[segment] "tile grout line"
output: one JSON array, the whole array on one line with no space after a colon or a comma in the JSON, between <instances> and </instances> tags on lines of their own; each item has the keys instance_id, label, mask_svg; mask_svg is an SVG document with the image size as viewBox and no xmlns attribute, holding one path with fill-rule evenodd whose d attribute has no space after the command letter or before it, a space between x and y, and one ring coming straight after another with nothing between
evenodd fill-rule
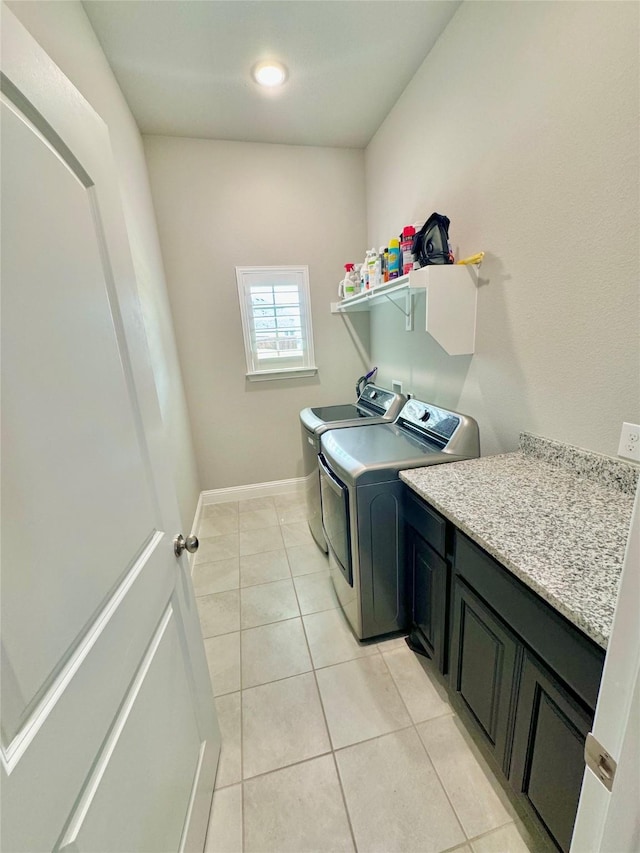
<instances>
[{"instance_id":1,"label":"tile grout line","mask_svg":"<svg viewBox=\"0 0 640 853\"><path fill-rule=\"evenodd\" d=\"M319 572L314 572L303 575L295 576L291 575L288 577L278 578L266 581L261 581L255 584L250 584L242 586L230 588L233 590L238 589L242 590L245 589L253 589L262 586L267 586L271 584L280 583L286 580L290 580L294 581L296 577L300 578L307 577L311 577L314 575L323 575L324 571L317 571ZM208 594L204 593L195 597L201 597ZM274 552L263 552L266 553L276 553ZM253 557L257 555L249 555ZM216 593L208 593L211 594L218 594ZM220 591L224 592L225 590Z\"/></svg>"},{"instance_id":2,"label":"tile grout line","mask_svg":"<svg viewBox=\"0 0 640 853\"><path fill-rule=\"evenodd\" d=\"M326 757L332 754L330 749L316 755L310 756L269 770L265 770L247 777L242 781L245 783L253 782L255 780L263 778L279 772L283 770L287 770L294 767L314 761L319 758ZM228 788L239 783L232 783L223 787Z\"/></svg>"},{"instance_id":3,"label":"tile grout line","mask_svg":"<svg viewBox=\"0 0 640 853\"><path fill-rule=\"evenodd\" d=\"M242 587L240 585L240 560L242 556L256 556L252 554L248 555L238 555L238 568L239 572L238 579L238 586L234 587L230 590L224 590L219 592L234 592L237 588L238 594L239 618L239 627L237 631L230 631L208 637L203 636L203 640L223 636L228 636L235 633L239 633L240 649L239 674L240 678L240 689L239 693L240 703L240 753L241 775L240 781L241 789L241 804L242 812L241 816L242 844L242 853L246 847L245 830L245 778L244 755L243 713L243 694L246 688L243 687L243 665L242 660L243 656L242 651L242 634L247 630L251 630L253 628L243 629L242 624ZM284 552L289 574L288 578L278 579L282 580L290 579L299 612L297 616L289 620L276 620L275 622L265 623L266 625L273 624L283 621L291 621L295 618L299 618L301 622L309 656L310 663L313 667L310 651L307 640L303 621L296 589L289 560L286 546L281 549L275 549L278 551L282 550ZM282 537L281 523L279 521L278 524L269 526L277 526L284 545L284 537ZM208 563L214 564L218 562L222 562L222 560L215 561L201 561L201 565ZM325 717L325 725L330 747L331 742ZM205 593L200 596L196 596L196 598L203 597L210 595L215 595L219 593ZM256 584L251 586L260 586L279 581L272 581L261 584ZM232 787L230 786L223 786L216 790L222 790L227 787ZM314 674L314 681L318 691L317 681ZM274 553L272 552L256 552L259 553ZM214 696L214 705L217 697ZM240 536L240 531L235 535ZM287 679L275 679L278 681ZM262 625L254 627L264 627ZM230 695L229 693L220 695ZM213 539L218 537L209 537ZM258 687L263 685L254 685ZM266 682L267 684L274 682ZM232 693L237 691L229 691ZM215 787L214 794L215 796ZM323 714L324 717L324 709Z\"/></svg>"},{"instance_id":4,"label":"tile grout line","mask_svg":"<svg viewBox=\"0 0 640 853\"><path fill-rule=\"evenodd\" d=\"M421 746L433 770L447 801L451 808L454 816L460 828L465 840L460 843L464 844L470 840L456 808L432 759L417 729L417 726L414 722L413 726Z\"/></svg>"},{"instance_id":5,"label":"tile grout line","mask_svg":"<svg viewBox=\"0 0 640 853\"><path fill-rule=\"evenodd\" d=\"M419 741L441 787L465 838L463 842L445 850L440 853L450 853L460 847L492 834L512 824L517 828L517 817L511 817L504 823L472 837L468 836L456 809L450 797L439 773L432 760L428 750L416 727L444 717L455 716L454 712L449 703L450 711L425 720L415 721L401 692L397 681L387 661L383 651L378 643L376 651L382 656L385 663L385 667L391 679L411 722L408 726L368 738L363 741L358 741L353 744L346 744L342 747L336 748L331 737L316 671L323 669L361 659L360 657L350 659L350 661L341 661L336 664L328 664L320 667L316 667L311 651L303 616L307 616L339 609L335 607L306 614L302 614L298 592L295 582L296 577L308 577L314 574L324 574L324 569L304 575L294 576L291 571L289 560L288 550L285 545L284 551L289 571L289 578L292 582L297 603L300 612L298 616L282 619L245 629L240 625L239 631L233 631L218 635L213 637L226 636L233 633L239 633L240 637L240 727L241 776L242 824L242 851L245 847L245 811L244 807L245 787L244 766L243 721L243 703L242 699L244 691L296 677L313 672L317 692L319 699L326 731L329 739L330 750L311 757L257 774L249 779L259 778L289 767L297 766L331 754L335 769L352 840L356 853L358 848L356 842L350 814L337 762L336 752L385 737L393 732L406 731L412 728L416 733ZM301 621L307 650L312 668L304 673L298 673L246 688L242 684L242 635L245 631L276 624L280 622L292 621L298 617ZM274 580L251 585L247 589L256 586L265 586L288 578ZM241 593L242 587L233 587L239 591L240 619L241 617ZM217 790L223 790L236 784L232 783ZM229 695L235 691L230 691L219 696ZM282 524L291 522L279 522L280 529ZM261 553L274 553L272 552L257 552Z\"/></svg>"},{"instance_id":6,"label":"tile grout line","mask_svg":"<svg viewBox=\"0 0 640 853\"><path fill-rule=\"evenodd\" d=\"M385 664L398 693L401 698L414 727L433 720L448 716L455 716L455 711L447 699L447 704L450 709L450 712L444 712L428 718L424 720L415 720L409 708L402 695L399 684L394 676L393 672L386 659L384 651L379 648L380 653L385 661ZM413 653L411 649L407 646L407 650ZM403 650L402 646L397 648ZM428 679L430 677L425 673ZM391 649L388 651L392 651L395 649Z\"/></svg>"},{"instance_id":7,"label":"tile grout line","mask_svg":"<svg viewBox=\"0 0 640 853\"><path fill-rule=\"evenodd\" d=\"M258 629L281 623L290 621L301 616L300 612L293 616L286 616L283 618L270 620L266 622L262 622L256 625L249 625L243 628L242 621L242 588L240 591L240 622L241 626L240 630L249 631ZM286 578L279 581L276 581L272 583L281 583L287 580ZM296 604L299 612L299 605L296 597ZM266 586L270 584L263 584L260 586ZM295 596L295 586L293 590Z\"/></svg>"},{"instance_id":8,"label":"tile grout line","mask_svg":"<svg viewBox=\"0 0 640 853\"><path fill-rule=\"evenodd\" d=\"M275 582L292 578L291 571L286 548L283 548L276 551L262 552L262 554L271 554L282 553L284 556L284 560L287 568L288 574L282 577L274 579L270 581L265 581L257 583L247 584L242 585L242 566L240 563L240 589L250 588L262 585L266 583ZM243 555L246 557L255 557L260 556L260 551L258 554L248 555ZM243 557L239 557L240 561L242 561Z\"/></svg>"},{"instance_id":9,"label":"tile grout line","mask_svg":"<svg viewBox=\"0 0 640 853\"><path fill-rule=\"evenodd\" d=\"M448 802L459 825L465 838L465 843L471 841L454 804L435 764L430 755L428 750L417 729L417 725L414 724L417 736L431 766Z\"/></svg>"},{"instance_id":10,"label":"tile grout line","mask_svg":"<svg viewBox=\"0 0 640 853\"><path fill-rule=\"evenodd\" d=\"M243 733L242 667L242 638L241 615L240 570L240 557L238 554L238 592L239 622L238 631L233 631L213 636L227 636L234 633L238 633L240 646L239 665L239 672L240 688L239 692L240 756L240 769L241 821L241 849L240 853L244 853L245 845L245 815L244 792L244 756ZM216 792L231 787L238 783L233 783L227 786L222 786L216 789L214 781L214 790L213 795L215 799ZM219 697L214 696L214 710L216 699ZM224 695L229 695L237 691L232 691ZM221 751L222 749L222 731L221 733ZM235 591L235 587L228 591ZM203 638L203 641L211 637ZM211 814L208 820L210 824Z\"/></svg>"},{"instance_id":11,"label":"tile grout line","mask_svg":"<svg viewBox=\"0 0 640 853\"><path fill-rule=\"evenodd\" d=\"M421 737L416 724L402 695L396 681L383 653L380 652L388 672L406 709L412 726L406 728L413 728L420 744L433 770L447 801L451 808L456 821L462 832L465 839L464 843L469 840L468 836L456 809L441 778ZM443 714L441 717L448 716Z\"/></svg>"},{"instance_id":12,"label":"tile grout line","mask_svg":"<svg viewBox=\"0 0 640 853\"><path fill-rule=\"evenodd\" d=\"M241 615L241 597L239 601L240 614L239 612L240 622L239 640L240 646L239 675L240 681L240 760L241 777L240 781L241 785L241 849L240 853L244 853L245 847L245 796L244 773L244 744L243 721L243 672L242 638Z\"/></svg>"},{"instance_id":13,"label":"tile grout line","mask_svg":"<svg viewBox=\"0 0 640 853\"><path fill-rule=\"evenodd\" d=\"M412 729L415 725L409 725L396 730L371 737L336 749L332 748L324 752L275 768L261 772L240 781L244 783L265 777L283 770L299 766L316 760L316 759L333 755L335 765L335 753L386 737L391 734ZM464 841L437 853L449 853L467 844L490 835L507 826L516 825L518 821L511 819L500 825L471 837L466 836ZM239 782L233 782L216 789L218 792L235 786ZM345 801L345 809L348 819L351 817ZM336 767L339 784L342 790L340 775ZM427 755L431 764L431 758Z\"/></svg>"},{"instance_id":14,"label":"tile grout line","mask_svg":"<svg viewBox=\"0 0 640 853\"><path fill-rule=\"evenodd\" d=\"M379 646L376 650L383 660L387 670L395 687L410 722L409 725L360 741L353 744L347 744L337 750L334 746L327 720L323 701L317 678L317 670L324 669L361 659L360 657L354 658L347 661L341 661L336 664L330 664L320 667L316 666L311 653L304 620L302 612L301 613L301 619L306 642L312 666L312 670L327 732L329 737L331 747L331 751L343 801L344 806L355 850L358 850L356 842L350 814L337 762L336 752L342 749L346 749L364 743L379 739L395 732L413 729L423 750L450 805L454 816L460 828L465 839L465 843L469 840L456 811L439 776L422 740L417 730L416 724L400 691L396 681ZM307 762L321 756L315 756L298 763ZM298 605L300 606L297 590L294 583L294 587L298 601ZM319 612L326 612L340 608L330 608L326 611L316 611ZM446 713L438 716L450 716L450 714ZM375 657L373 655L363 657Z\"/></svg>"},{"instance_id":15,"label":"tile grout line","mask_svg":"<svg viewBox=\"0 0 640 853\"><path fill-rule=\"evenodd\" d=\"M508 826L512 825L517 828L515 820L510 820L505 823L486 831L487 832L480 833L468 839L468 843L472 844L476 841L484 838Z\"/></svg>"},{"instance_id":16,"label":"tile grout line","mask_svg":"<svg viewBox=\"0 0 640 853\"><path fill-rule=\"evenodd\" d=\"M282 619L275 619L275 620L244 628L241 627L240 630L247 631L256 630L261 628L292 621L295 619L302 619L306 616L310 616L322 613L332 612L338 608L328 608L325 610L321 610L303 614L299 613L295 616L289 616ZM328 664L316 668L321 669L334 664ZM217 635L218 636L225 636L227 634ZM298 607L300 607L298 598ZM227 633L236 633L232 631Z\"/></svg>"},{"instance_id":17,"label":"tile grout line","mask_svg":"<svg viewBox=\"0 0 640 853\"><path fill-rule=\"evenodd\" d=\"M339 787L352 842L355 853L358 853L358 849L349 809L347 803L342 781L337 763L333 742L326 715L324 704L319 686L315 665L313 659L304 621L301 615L301 620L306 644L312 667L313 676L327 734L329 741L334 768Z\"/></svg>"},{"instance_id":18,"label":"tile grout line","mask_svg":"<svg viewBox=\"0 0 640 853\"><path fill-rule=\"evenodd\" d=\"M359 741L336 748L332 745L332 752L342 790L342 782L337 765L336 752L348 749L366 743L383 738L389 735L404 731L414 730L420 745L425 754L428 761L433 770L437 780L452 810L453 815L465 839L461 844L457 844L447 850L451 851L470 841L459 816L437 771L423 741L417 729L417 725L412 716L390 668L379 646L377 650L384 661L385 666L390 676L410 721L408 725ZM338 664L332 664L318 669L324 669L362 659L367 659L367 655L363 658L354 658L348 661L343 661ZM451 716L451 713L445 713L430 719L438 719ZM350 814L345 799L345 806L349 820L351 826ZM318 686L318 692L320 696L320 700L322 705L322 699L320 691ZM501 827L496 827L486 833L492 832ZM422 722L429 722L430 720L420 721ZM314 675L317 670L314 667Z\"/></svg>"},{"instance_id":19,"label":"tile grout line","mask_svg":"<svg viewBox=\"0 0 640 853\"><path fill-rule=\"evenodd\" d=\"M411 729L413 725L408 725L399 729L370 737L363 740L348 744L334 749L331 745L330 740L330 748L316 755L294 761L278 767L269 770L265 770L247 777L244 781L249 781L266 776L279 771L315 760L317 758L322 757L339 752L386 737L391 734L403 731L407 731ZM232 782L217 789L228 788L238 784L238 782ZM312 671L300 674L307 675L312 674ZM293 678L298 676L290 676Z\"/></svg>"},{"instance_id":20,"label":"tile grout line","mask_svg":"<svg viewBox=\"0 0 640 853\"><path fill-rule=\"evenodd\" d=\"M341 793L343 804L355 850L357 851L357 847L351 819L337 763L336 754L336 750L332 740L328 724L317 677L315 664L312 656L302 612L299 598L293 575L289 564L290 577L299 611L298 616L283 620L276 620L264 625L275 624L284 621L292 621L296 618L300 618L310 663L312 668L314 679L327 734L329 739L330 753L324 753L286 766L293 766L313 760L324 755L331 754L333 761ZM242 813L242 837L243 851L245 846L245 811L244 806L245 784L244 759L243 731L242 724L243 720L242 709L243 704L242 699L243 694L246 688L242 685L242 634L247 630L252 630L252 628L244 629L241 622L239 631L241 644L240 665L240 681L241 685L240 696L240 733L241 765L242 804L243 808ZM389 674L404 707L407 713L408 719L411 721L409 726L395 731L414 729L431 765L432 763L430 757L417 731L415 723L401 694L396 681L379 647L375 650L382 656L385 664L385 668ZM239 592L240 618L241 620L241 606L242 588L238 587ZM279 581L272 581L264 583L252 585L255 586L264 586ZM446 791L438 774L433 767L438 779L446 795ZM254 778L274 772L274 770L271 770L250 778ZM275 679L276 682L295 677L300 674L296 674L283 679ZM385 735L379 735L366 740L374 740ZM286 547L285 552L287 563L289 563L289 558ZM457 812L453 809L456 818L459 824ZM467 834L461 826L465 839ZM353 744L347 744L344 748L355 745ZM264 626L254 626L254 628L262 627ZM320 572L308 574L320 574ZM319 667L322 669L330 667ZM259 552L263 554L269 552ZM327 611L317 611L321 613ZM264 683L274 683L274 681ZM257 687L263 685L253 685ZM236 632L227 632L231 634ZM221 637L226 635L217 635ZM275 768L278 770L284 768ZM332 610L337 608L329 608ZM286 578L280 580L286 580Z\"/></svg>"},{"instance_id":21,"label":"tile grout line","mask_svg":"<svg viewBox=\"0 0 640 853\"><path fill-rule=\"evenodd\" d=\"M243 698L245 689L243 685L243 662L242 639L243 630L242 625L242 614L241 607L242 596L240 583L241 579L239 570L239 605L240 611L239 615L240 627L239 633L240 645L240 661L239 665L240 683L240 747L241 769L241 801L242 813L241 817L242 847L241 853L244 853L246 846L246 820L245 797L245 775L243 717ZM284 551L286 561L299 610L299 604L293 581L287 551L285 546ZM281 525L277 526L282 537Z\"/></svg>"},{"instance_id":22,"label":"tile grout line","mask_svg":"<svg viewBox=\"0 0 640 853\"><path fill-rule=\"evenodd\" d=\"M433 720L440 720L446 717L455 717L456 715L454 710L449 702L449 707L451 707L451 714L440 714L436 717L432 717L427 720L422 720L418 723L414 721L409 711L409 717L410 716L413 723L413 728L414 728L419 741L432 767L437 779L452 810L466 840L463 844L469 842L473 839L480 838L503 827L508 825L510 823L514 823L513 818L500 825L488 830L484 833L480 833L479 835L469 836L465 828L461 818L458 814L458 810L456 808L442 779L426 745L420 736L420 732L418 730L418 725L422 725L425 723L429 723ZM397 689L397 683L390 668L385 659L385 663L393 681ZM449 849L455 850L455 847ZM381 655L384 659L384 654ZM397 693L400 693L399 688ZM462 846L458 844L457 847Z\"/></svg>"},{"instance_id":23,"label":"tile grout line","mask_svg":"<svg viewBox=\"0 0 640 853\"><path fill-rule=\"evenodd\" d=\"M405 726L401 726L400 728L374 735L367 738L340 746L333 750L335 753L344 751L365 744L370 743L373 741L384 738L390 735L405 731L408 731L413 727L411 723Z\"/></svg>"},{"instance_id":24,"label":"tile grout line","mask_svg":"<svg viewBox=\"0 0 640 853\"><path fill-rule=\"evenodd\" d=\"M242 589L254 588L256 586L265 586L271 583L275 583L294 578L283 578L276 581L268 582L247 587L235 587L229 590L225 590L218 593L207 594L196 596L196 599L201 598L208 597L212 595L224 594L228 592L239 592L239 604L240 610L239 615L240 623L238 628L216 634L206 636L202 634L203 640L226 636L241 631L247 631L285 622L298 618L302 619L305 616L309 616L332 611L338 609L335 607L304 614L300 613L295 616L282 619L278 619L258 625L242 628L241 617ZM294 592L300 609L300 606L295 583L293 583ZM307 577L311 575L298 576L301 577ZM277 681L283 679L273 679ZM316 574L322 574L321 572Z\"/></svg>"},{"instance_id":25,"label":"tile grout line","mask_svg":"<svg viewBox=\"0 0 640 853\"><path fill-rule=\"evenodd\" d=\"M258 552L254 554L244 555L236 555L219 559L221 560L205 561L194 564L194 573L197 566L210 565L214 566L220 563L238 559L238 563L244 557L257 557L263 554L267 554L283 553L286 561L289 574L280 578L248 584L240 584L227 589L217 590L210 592L196 592L194 587L194 593L196 598L201 598L232 591L252 588L289 579L295 580L322 574L329 570L318 570L297 575L293 575L289 562L287 553L289 549L285 545L285 548L272 551ZM239 565L239 573L241 576L241 566Z\"/></svg>"},{"instance_id":26,"label":"tile grout line","mask_svg":"<svg viewBox=\"0 0 640 853\"><path fill-rule=\"evenodd\" d=\"M468 836L462 825L457 812L449 797L446 789L417 730L417 723L415 723L409 714L411 721L409 725L362 740L336 748L333 744L330 734L321 694L317 680L316 671L317 670L313 669L304 673L288 676L283 679L278 679L275 681L282 681L297 677L302 674L307 674L313 672L326 728L329 736L330 750L320 753L316 755L256 774L246 779L244 777L244 767L242 767L242 780L241 778L243 797L243 834L244 832L244 783L249 780L263 777L287 768L296 766L313 761L318 758L332 755L341 792L343 802L353 840L355 846L355 837L352 829L350 812L347 805L341 778L337 764L336 753L340 751L385 737L390 734L402 731L415 730L421 745L427 756L429 762L445 794L447 800L450 804L455 817L462 830L465 837L463 844L470 843L474 840L479 839L491 834L504 827L512 824L516 825L516 820L512 818L497 826L487 830L474 836ZM462 845L457 844L441 853L447 853L456 849ZM238 783L233 782L228 785L222 786L217 790L222 790L233 786ZM385 664L397 689L397 685L388 665L385 660ZM430 719L439 719L452 715L447 713ZM243 755L242 732L241 733L241 760L243 760ZM305 640L310 655L310 650L305 631ZM403 697L399 694L401 699L405 705ZM430 722L430 720L420 721L421 722ZM348 663L352 661L345 661L341 663ZM275 683L277 682L268 682L265 684ZM244 689L239 692L244 692Z\"/></svg>"},{"instance_id":27,"label":"tile grout line","mask_svg":"<svg viewBox=\"0 0 640 853\"><path fill-rule=\"evenodd\" d=\"M496 790L491 777L495 776L490 766L488 766L479 750L468 743L465 737L460 733L466 748L480 769L488 784L509 817L505 822L474 836L469 836L464 828L461 818L458 818L463 830L468 841L483 837L520 819L517 810L504 791L504 798ZM438 779L447 796L457 817L458 813L450 798L446 787L437 768L430 755L426 746L420 737L422 744L433 766ZM453 708L451 714L444 714L432 719L434 720L449 716L454 720L460 718ZM424 720L420 724L432 722L430 720ZM502 800L507 799L507 806ZM496 778L496 783L500 784Z\"/></svg>"},{"instance_id":28,"label":"tile grout line","mask_svg":"<svg viewBox=\"0 0 640 853\"><path fill-rule=\"evenodd\" d=\"M333 746L329 749L316 755L305 758L268 770L262 771L251 776L246 777L245 781L249 781L263 777L279 771L285 769L313 761L317 758L327 756L333 753L341 752L388 736L397 732L408 731L414 727L411 723L398 729L380 734L335 748ZM239 781L227 783L215 790L221 790L233 787L239 783ZM310 671L299 675L307 675L313 673ZM482 834L488 834L496 829L492 829ZM291 679L300 676L290 676ZM474 837L480 837L480 835Z\"/></svg>"}]
</instances>

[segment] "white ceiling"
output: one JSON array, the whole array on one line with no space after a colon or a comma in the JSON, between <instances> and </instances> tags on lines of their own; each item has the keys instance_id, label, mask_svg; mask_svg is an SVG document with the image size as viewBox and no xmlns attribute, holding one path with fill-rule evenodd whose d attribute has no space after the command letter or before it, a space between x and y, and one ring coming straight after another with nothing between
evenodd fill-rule
<instances>
[{"instance_id":1,"label":"white ceiling","mask_svg":"<svg viewBox=\"0 0 640 853\"><path fill-rule=\"evenodd\" d=\"M460 5L460 0L127 0L83 0L86 11L139 126L143 133L261 142L350 147L365 147ZM290 76L285 86L276 92L259 89L248 74L256 61L274 57L286 63Z\"/></svg>"}]
</instances>

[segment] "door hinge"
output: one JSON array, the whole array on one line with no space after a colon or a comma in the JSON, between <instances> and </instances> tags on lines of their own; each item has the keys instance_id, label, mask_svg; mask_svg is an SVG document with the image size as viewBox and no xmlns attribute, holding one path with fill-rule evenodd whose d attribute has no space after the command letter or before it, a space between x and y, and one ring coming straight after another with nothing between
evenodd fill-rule
<instances>
[{"instance_id":1,"label":"door hinge","mask_svg":"<svg viewBox=\"0 0 640 853\"><path fill-rule=\"evenodd\" d=\"M587 736L585 743L585 763L607 789L611 792L617 767L617 763L590 732Z\"/></svg>"}]
</instances>

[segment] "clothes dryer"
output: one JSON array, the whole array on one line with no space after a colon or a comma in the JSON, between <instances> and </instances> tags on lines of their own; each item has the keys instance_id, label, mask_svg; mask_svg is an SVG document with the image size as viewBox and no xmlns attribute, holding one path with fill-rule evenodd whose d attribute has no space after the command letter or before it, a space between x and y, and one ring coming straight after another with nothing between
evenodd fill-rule
<instances>
[{"instance_id":1,"label":"clothes dryer","mask_svg":"<svg viewBox=\"0 0 640 853\"><path fill-rule=\"evenodd\" d=\"M480 453L478 425L473 418L411 398L404 406L394 423L329 431L321 435L320 467L322 524L329 551L330 574L341 606L356 636L362 640L401 630L407 627L402 499L403 484L398 477L401 470L451 462L477 457Z\"/></svg>"}]
</instances>

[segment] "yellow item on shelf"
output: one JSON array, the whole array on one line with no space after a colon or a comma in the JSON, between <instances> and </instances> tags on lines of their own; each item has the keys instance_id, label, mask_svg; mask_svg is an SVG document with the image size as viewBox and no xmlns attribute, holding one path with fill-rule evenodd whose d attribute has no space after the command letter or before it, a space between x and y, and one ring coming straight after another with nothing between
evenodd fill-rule
<instances>
[{"instance_id":1,"label":"yellow item on shelf","mask_svg":"<svg viewBox=\"0 0 640 853\"><path fill-rule=\"evenodd\" d=\"M464 259L462 259L456 262L459 265L475 264L478 265L482 262L485 254L484 252L480 252Z\"/></svg>"}]
</instances>

